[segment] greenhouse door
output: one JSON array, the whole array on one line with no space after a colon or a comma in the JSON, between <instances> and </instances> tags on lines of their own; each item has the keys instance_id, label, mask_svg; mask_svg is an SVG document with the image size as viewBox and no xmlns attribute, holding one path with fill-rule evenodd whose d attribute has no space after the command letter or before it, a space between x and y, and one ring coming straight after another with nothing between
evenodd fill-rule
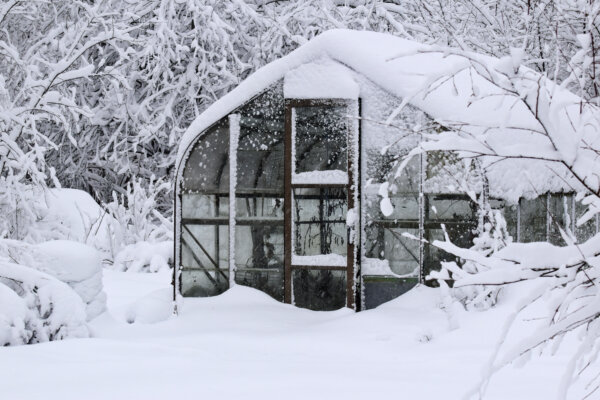
<instances>
[{"instance_id":1,"label":"greenhouse door","mask_svg":"<svg viewBox=\"0 0 600 400\"><path fill-rule=\"evenodd\" d=\"M285 122L285 202L284 223L285 265L284 281L285 301L301 307L316 310L334 310L345 306L356 309L355 286L358 234L359 217L357 196L358 168L358 100L311 100L287 99L286 103Z\"/></svg>"}]
</instances>

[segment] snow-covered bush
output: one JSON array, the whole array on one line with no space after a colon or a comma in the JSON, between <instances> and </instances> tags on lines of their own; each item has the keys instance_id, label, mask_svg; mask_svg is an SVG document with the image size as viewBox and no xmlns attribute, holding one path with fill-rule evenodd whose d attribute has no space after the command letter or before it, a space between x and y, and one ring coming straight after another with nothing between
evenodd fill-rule
<instances>
[{"instance_id":1,"label":"snow-covered bush","mask_svg":"<svg viewBox=\"0 0 600 400\"><path fill-rule=\"evenodd\" d=\"M147 182L141 179L135 179L128 185L124 194L113 193L113 201L105 205L107 210L119 224L120 239L123 244L131 244L143 241L160 241L172 239L172 223L162 216L156 209L161 207L159 201L165 192L170 193L170 184L164 180L152 178Z\"/></svg>"},{"instance_id":2,"label":"snow-covered bush","mask_svg":"<svg viewBox=\"0 0 600 400\"><path fill-rule=\"evenodd\" d=\"M69 286L80 298L83 302L87 321L91 320L103 312L106 307L106 296L103 291L102 280L102 261L99 253L93 248L81 243L63 240L50 241L34 245L27 244L19 241L3 240L0 244L0 256L11 260L24 268L36 270L53 277Z\"/></svg>"},{"instance_id":3,"label":"snow-covered bush","mask_svg":"<svg viewBox=\"0 0 600 400\"><path fill-rule=\"evenodd\" d=\"M8 181L0 176L0 214L7 217L0 219L0 238L19 240L29 243L39 243L51 240L66 239L88 244L103 252L107 257L111 257L112 245L118 239L114 237L117 226L116 221L85 192L80 190L59 188L46 188L42 186L14 182L1 186Z\"/></svg>"},{"instance_id":4,"label":"snow-covered bush","mask_svg":"<svg viewBox=\"0 0 600 400\"><path fill-rule=\"evenodd\" d=\"M139 272L155 272L162 268L168 268L173 249L173 227L172 222L163 217L157 210L165 192L170 192L170 185L162 179L156 179L152 177L147 183L140 179L135 180L127 186L126 192L122 195L113 194L113 201L105 206L118 225L115 230L118 241L113 244L116 251L113 267L118 270L129 270Z\"/></svg>"},{"instance_id":5,"label":"snow-covered bush","mask_svg":"<svg viewBox=\"0 0 600 400\"><path fill-rule=\"evenodd\" d=\"M164 241L156 243L143 241L125 246L117 255L114 261L113 268L120 271L143 272L155 272L172 267L173 263L173 241Z\"/></svg>"},{"instance_id":6,"label":"snow-covered bush","mask_svg":"<svg viewBox=\"0 0 600 400\"><path fill-rule=\"evenodd\" d=\"M82 300L68 285L49 275L31 268L5 261L0 259L0 322L0 345L6 345L29 344L75 337L89 337L89 331L86 324L86 315L85 306Z\"/></svg>"}]
</instances>

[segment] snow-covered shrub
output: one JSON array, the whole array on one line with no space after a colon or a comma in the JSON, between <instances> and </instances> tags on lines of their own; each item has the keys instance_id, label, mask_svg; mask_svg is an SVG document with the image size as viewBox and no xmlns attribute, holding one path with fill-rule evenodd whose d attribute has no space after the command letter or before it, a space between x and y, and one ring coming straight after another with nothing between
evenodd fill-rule
<instances>
[{"instance_id":1,"label":"snow-covered shrub","mask_svg":"<svg viewBox=\"0 0 600 400\"><path fill-rule=\"evenodd\" d=\"M86 323L85 305L81 299L68 285L49 275L31 268L13 263L0 260L0 298L2 307L0 307L0 345L30 344L73 337L89 337L89 332Z\"/></svg>"},{"instance_id":2,"label":"snow-covered shrub","mask_svg":"<svg viewBox=\"0 0 600 400\"><path fill-rule=\"evenodd\" d=\"M44 197L44 189L41 187L22 183L14 180L10 175L9 177L0 177L0 214L3 216L0 220L0 238L5 238L19 240L23 240L33 243L53 238L64 233L60 226L50 226L47 224L41 225L37 223L44 219L48 209L42 200Z\"/></svg>"},{"instance_id":3,"label":"snow-covered shrub","mask_svg":"<svg viewBox=\"0 0 600 400\"><path fill-rule=\"evenodd\" d=\"M50 241L34 245L27 244L19 241L3 240L0 244L0 254L22 266L42 272L51 276L68 285L80 297L83 302L87 320L91 320L103 312L106 308L106 296L103 291L102 278L102 261L99 253L93 248L81 243L63 240Z\"/></svg>"},{"instance_id":4,"label":"snow-covered shrub","mask_svg":"<svg viewBox=\"0 0 600 400\"><path fill-rule=\"evenodd\" d=\"M143 241L126 246L119 252L114 261L114 268L121 271L144 272L156 272L162 269L168 269L173 263L173 241L165 241L154 243Z\"/></svg>"},{"instance_id":5,"label":"snow-covered shrub","mask_svg":"<svg viewBox=\"0 0 600 400\"><path fill-rule=\"evenodd\" d=\"M119 239L116 235L117 224L113 217L98 205L88 193L75 189L51 188L15 182L7 183L7 179L0 177L0 212L5 218L0 219L0 238L19 240L29 243L40 243L45 241L66 239L87 244L99 250L108 258L112 258L112 248Z\"/></svg>"},{"instance_id":6,"label":"snow-covered shrub","mask_svg":"<svg viewBox=\"0 0 600 400\"><path fill-rule=\"evenodd\" d=\"M146 185L142 179L135 180L127 186L126 194L120 195L113 193L113 201L105 206L118 225L117 229L119 241L114 246L117 251L114 260L114 268L121 270L130 270L140 272L155 272L164 267L168 266L173 247L173 223L164 217L156 209L160 208L159 199L164 197L164 193L170 191L170 184L164 180L152 178Z\"/></svg>"},{"instance_id":7,"label":"snow-covered shrub","mask_svg":"<svg viewBox=\"0 0 600 400\"><path fill-rule=\"evenodd\" d=\"M160 206L157 201L166 192L170 192L170 184L164 180L152 177L147 184L141 179L134 180L128 185L125 193L121 195L113 192L113 201L106 205L107 211L119 222L121 239L125 245L145 241L155 242L172 239L172 224L157 211Z\"/></svg>"}]
</instances>

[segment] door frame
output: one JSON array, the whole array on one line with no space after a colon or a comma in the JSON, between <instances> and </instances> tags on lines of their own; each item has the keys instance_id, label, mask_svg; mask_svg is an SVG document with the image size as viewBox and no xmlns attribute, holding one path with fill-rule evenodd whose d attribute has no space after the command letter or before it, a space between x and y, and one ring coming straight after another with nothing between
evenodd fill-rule
<instances>
[{"instance_id":1,"label":"door frame","mask_svg":"<svg viewBox=\"0 0 600 400\"><path fill-rule=\"evenodd\" d=\"M347 209L356 212L355 225L352 229L347 226L347 267L320 267L327 270L346 270L346 307L359 311L360 296L357 296L360 279L360 231L360 175L360 99L285 99L284 167L284 303L292 304L292 274L294 270L307 268L308 266L296 266L292 264L292 235L293 219L292 210L293 188L345 188L347 192ZM351 119L348 131L348 151L347 162L348 184L292 184L292 174L294 161L292 157L292 149L293 109L297 107L316 107L318 106L332 107L337 106L345 106L350 112L354 111L356 118ZM319 267L311 267L315 270Z\"/></svg>"}]
</instances>

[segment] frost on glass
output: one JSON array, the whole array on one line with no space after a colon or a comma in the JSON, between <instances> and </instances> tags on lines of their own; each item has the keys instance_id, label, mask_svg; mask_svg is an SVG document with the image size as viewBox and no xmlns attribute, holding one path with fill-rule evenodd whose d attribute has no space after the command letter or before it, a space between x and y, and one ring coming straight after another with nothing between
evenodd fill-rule
<instances>
[{"instance_id":1,"label":"frost on glass","mask_svg":"<svg viewBox=\"0 0 600 400\"><path fill-rule=\"evenodd\" d=\"M292 282L294 301L295 306L316 310L325 311L340 309L346 305L346 272L338 270L313 269L313 270L302 269L300 270L294 270L292 276Z\"/></svg>"},{"instance_id":2,"label":"frost on glass","mask_svg":"<svg viewBox=\"0 0 600 400\"><path fill-rule=\"evenodd\" d=\"M532 199L520 199L520 242L530 242L547 241L547 200L545 195Z\"/></svg>"},{"instance_id":3,"label":"frost on glass","mask_svg":"<svg viewBox=\"0 0 600 400\"><path fill-rule=\"evenodd\" d=\"M235 208L236 213L235 254L235 277L236 283L256 288L267 293L276 299L283 301L283 265L284 255L283 232L284 180L283 171L284 149L283 145L284 131L284 102L281 85L278 84L254 99L238 111L240 115L240 128L237 151L237 175Z\"/></svg>"},{"instance_id":4,"label":"frost on glass","mask_svg":"<svg viewBox=\"0 0 600 400\"><path fill-rule=\"evenodd\" d=\"M347 255L347 228L346 224L347 204L347 192L345 188L294 188L292 214L294 230L294 254L301 256L308 256L324 254L332 254Z\"/></svg>"},{"instance_id":5,"label":"frost on glass","mask_svg":"<svg viewBox=\"0 0 600 400\"><path fill-rule=\"evenodd\" d=\"M295 107L295 135L294 139L295 170L296 174L313 171L330 171L334 170L347 171L348 151L348 130L349 124L347 106L315 106L311 107Z\"/></svg>"},{"instance_id":6,"label":"frost on glass","mask_svg":"<svg viewBox=\"0 0 600 400\"><path fill-rule=\"evenodd\" d=\"M184 168L181 184L181 224L180 235L181 291L184 296L211 296L224 292L229 286L229 230L228 226L229 204L229 135L226 121L222 121L208 131L198 141L192 150Z\"/></svg>"}]
</instances>

